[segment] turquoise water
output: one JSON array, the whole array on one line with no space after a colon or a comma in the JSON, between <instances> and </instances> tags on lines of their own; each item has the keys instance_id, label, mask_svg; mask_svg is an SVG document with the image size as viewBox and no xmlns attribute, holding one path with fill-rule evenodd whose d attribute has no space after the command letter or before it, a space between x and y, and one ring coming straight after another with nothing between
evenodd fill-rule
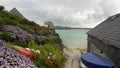
<instances>
[{"instance_id":1,"label":"turquoise water","mask_svg":"<svg viewBox=\"0 0 120 68\"><path fill-rule=\"evenodd\" d=\"M56 30L57 34L58 32L63 42L64 46L67 46L69 48L87 48L87 36L86 32L87 32L91 29L74 29L70 30Z\"/></svg>"}]
</instances>

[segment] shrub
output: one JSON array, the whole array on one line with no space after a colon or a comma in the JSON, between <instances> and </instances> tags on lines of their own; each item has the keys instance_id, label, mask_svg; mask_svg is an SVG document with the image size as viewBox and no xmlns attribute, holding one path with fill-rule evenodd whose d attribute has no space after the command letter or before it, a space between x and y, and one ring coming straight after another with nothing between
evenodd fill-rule
<instances>
[{"instance_id":1,"label":"shrub","mask_svg":"<svg viewBox=\"0 0 120 68\"><path fill-rule=\"evenodd\" d=\"M29 39L28 42L28 46L32 46L37 45L36 41L32 39Z\"/></svg>"},{"instance_id":2,"label":"shrub","mask_svg":"<svg viewBox=\"0 0 120 68\"><path fill-rule=\"evenodd\" d=\"M1 11L5 8L3 6L0 6L0 11Z\"/></svg>"},{"instance_id":3,"label":"shrub","mask_svg":"<svg viewBox=\"0 0 120 68\"><path fill-rule=\"evenodd\" d=\"M34 62L29 61L31 60L21 55L14 50L8 47L6 43L7 42L5 42L1 40L0 41L0 68L38 68L32 63Z\"/></svg>"},{"instance_id":4,"label":"shrub","mask_svg":"<svg viewBox=\"0 0 120 68\"><path fill-rule=\"evenodd\" d=\"M41 40L43 41L41 43L42 45L50 43L52 44L56 44L55 38L48 37L47 39L47 37Z\"/></svg>"},{"instance_id":5,"label":"shrub","mask_svg":"<svg viewBox=\"0 0 120 68\"><path fill-rule=\"evenodd\" d=\"M48 44L50 43L43 45L44 46L32 45L28 47L31 49L39 50L40 52L40 54L36 56L36 53L33 52L33 56L37 57L37 60L33 62L39 67L37 68L43 68L41 67L45 68L49 68L50 67L46 67L46 66L49 61L49 60L53 60L55 62L52 68L62 68L62 66L64 66L65 57L63 55L63 51L62 51L55 47L58 45ZM40 65L39 66L39 64L40 64Z\"/></svg>"},{"instance_id":6,"label":"shrub","mask_svg":"<svg viewBox=\"0 0 120 68\"><path fill-rule=\"evenodd\" d=\"M2 34L2 38L7 41L10 41L10 33L8 32L3 32Z\"/></svg>"},{"instance_id":7,"label":"shrub","mask_svg":"<svg viewBox=\"0 0 120 68\"><path fill-rule=\"evenodd\" d=\"M25 42L20 41L16 40L12 43L14 43L16 45L24 47L28 47L28 44Z\"/></svg>"}]
</instances>

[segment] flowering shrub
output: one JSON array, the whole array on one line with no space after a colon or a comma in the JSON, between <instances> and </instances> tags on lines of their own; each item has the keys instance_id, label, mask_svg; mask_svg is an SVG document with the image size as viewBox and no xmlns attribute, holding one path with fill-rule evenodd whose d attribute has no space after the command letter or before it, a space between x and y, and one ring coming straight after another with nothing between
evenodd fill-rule
<instances>
[{"instance_id":1,"label":"flowering shrub","mask_svg":"<svg viewBox=\"0 0 120 68\"><path fill-rule=\"evenodd\" d=\"M0 41L0 68L38 68L33 64L34 63L30 61L30 60L23 56L19 54L14 50L13 50L6 45L6 43L1 40Z\"/></svg>"},{"instance_id":2,"label":"flowering shrub","mask_svg":"<svg viewBox=\"0 0 120 68\"><path fill-rule=\"evenodd\" d=\"M39 46L34 43L30 43L32 44L29 43L29 49L28 47L27 49L32 51L33 57L34 57L37 59L33 62L40 68L47 68L51 67L50 63L51 65L52 63L52 68L62 68L62 66L64 66L65 57L63 55L63 51L62 51L59 49L58 49L56 44L51 44L49 43L42 46Z\"/></svg>"}]
</instances>

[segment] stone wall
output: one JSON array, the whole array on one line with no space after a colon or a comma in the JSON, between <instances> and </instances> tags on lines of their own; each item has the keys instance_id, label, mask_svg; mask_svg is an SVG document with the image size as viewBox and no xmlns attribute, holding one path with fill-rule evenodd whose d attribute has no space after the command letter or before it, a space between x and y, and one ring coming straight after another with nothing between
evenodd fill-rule
<instances>
[{"instance_id":1,"label":"stone wall","mask_svg":"<svg viewBox=\"0 0 120 68\"><path fill-rule=\"evenodd\" d=\"M111 59L115 64L118 68L120 67L120 49L119 48L112 46L114 45L109 45L105 43L104 43L103 39L102 41L94 37L90 36L88 36L88 49L89 51L100 55L107 58Z\"/></svg>"}]
</instances>

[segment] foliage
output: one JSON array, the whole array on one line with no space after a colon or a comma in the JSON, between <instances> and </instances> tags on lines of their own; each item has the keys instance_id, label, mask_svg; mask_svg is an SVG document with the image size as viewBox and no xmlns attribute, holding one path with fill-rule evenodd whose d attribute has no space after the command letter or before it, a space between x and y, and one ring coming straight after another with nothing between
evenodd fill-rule
<instances>
[{"instance_id":1,"label":"foliage","mask_svg":"<svg viewBox=\"0 0 120 68\"><path fill-rule=\"evenodd\" d=\"M54 29L54 26L52 21L45 21L45 23L43 24L48 25L48 29L51 30L49 29Z\"/></svg>"},{"instance_id":2,"label":"foliage","mask_svg":"<svg viewBox=\"0 0 120 68\"><path fill-rule=\"evenodd\" d=\"M3 6L0 6L0 11L1 11L5 8Z\"/></svg>"},{"instance_id":3,"label":"foliage","mask_svg":"<svg viewBox=\"0 0 120 68\"><path fill-rule=\"evenodd\" d=\"M4 41L0 40L0 44L1 42L0 47L0 68L38 68L33 64L34 63L30 61L30 60L16 52L16 51L8 47Z\"/></svg>"},{"instance_id":4,"label":"foliage","mask_svg":"<svg viewBox=\"0 0 120 68\"><path fill-rule=\"evenodd\" d=\"M33 29L38 30L42 29L41 26L32 21L30 21L26 19L21 18L17 16L13 15L6 11L2 11L4 12L0 12L0 24L8 24L15 25L21 27L18 25L22 24L25 28L25 25L31 26ZM1 6L0 5L0 7L1 7Z\"/></svg>"},{"instance_id":5,"label":"foliage","mask_svg":"<svg viewBox=\"0 0 120 68\"><path fill-rule=\"evenodd\" d=\"M13 46L17 46L16 45L10 42L7 42L7 46L10 47L10 48L16 50L14 51L18 51L18 49L17 49Z\"/></svg>"},{"instance_id":6,"label":"foliage","mask_svg":"<svg viewBox=\"0 0 120 68\"><path fill-rule=\"evenodd\" d=\"M40 52L39 56L37 53L33 52L34 57L38 59L35 61L35 64L40 68L44 67L43 68L45 67L46 68L45 65L46 67L46 61L47 63L50 59L54 60L55 64L54 63L53 68L60 68L64 65L65 57L63 55L63 51L59 50L56 46L58 45L53 44L55 45L48 43L42 46L37 45L33 45L36 44L35 41L31 40L33 41L29 42L29 46L27 46L31 49L39 50ZM37 55L37 56L36 57L36 55ZM39 64L38 65L38 63L39 63ZM40 64L42 65L39 65Z\"/></svg>"},{"instance_id":7,"label":"foliage","mask_svg":"<svg viewBox=\"0 0 120 68\"><path fill-rule=\"evenodd\" d=\"M22 20L22 19L9 13L6 11L2 12L0 12L0 24L9 24L13 25L18 26L19 24Z\"/></svg>"},{"instance_id":8,"label":"foliage","mask_svg":"<svg viewBox=\"0 0 120 68\"><path fill-rule=\"evenodd\" d=\"M49 37L45 39L44 39L42 43L44 44L49 43L54 44L55 43L55 39L50 37Z\"/></svg>"},{"instance_id":9,"label":"foliage","mask_svg":"<svg viewBox=\"0 0 120 68\"><path fill-rule=\"evenodd\" d=\"M2 34L2 38L7 41L10 41L10 33L8 32L3 32Z\"/></svg>"},{"instance_id":10,"label":"foliage","mask_svg":"<svg viewBox=\"0 0 120 68\"><path fill-rule=\"evenodd\" d=\"M63 66L65 59L65 57L63 55L63 51L60 50L56 47L58 46L56 42L56 39L48 36L51 36L49 35L54 36L59 37L59 36L55 31L54 29L49 29L49 30L46 28L39 25L32 21L27 20L29 19L24 19L17 16L13 15L6 11L2 11L1 10L2 10L5 8L1 6L0 7L0 11L1 11L0 14L0 26L5 25L13 25L21 28L26 31L32 35L33 34L39 36L45 36L45 39L44 40L40 39L43 41L44 45L38 45L35 41L34 39L30 39L30 40L23 42L18 39L14 39L14 42L10 37L10 32L6 32L0 31L1 34L2 32L2 35L3 39L7 41L9 46L11 47L15 45L21 46L24 47L28 47L32 49L39 50L40 52L40 54L36 53L33 50L32 54L33 54L35 58L33 59L37 60L33 62L40 68L49 68L45 66L47 65L46 64L50 59L54 60L55 64L54 64L53 68L61 68ZM58 41L60 41L59 39Z\"/></svg>"},{"instance_id":11,"label":"foliage","mask_svg":"<svg viewBox=\"0 0 120 68\"><path fill-rule=\"evenodd\" d=\"M33 33L29 31L31 30L28 29L33 29L35 33L35 34L40 35L49 36L47 35L52 34L56 35L55 30L53 29L49 30L46 28L41 26L33 21L29 21L28 19L18 17L18 16L13 15L6 11L2 11L1 13L0 11L0 25L8 24L17 26L23 29L24 30L28 31L29 33Z\"/></svg>"},{"instance_id":12,"label":"foliage","mask_svg":"<svg viewBox=\"0 0 120 68\"><path fill-rule=\"evenodd\" d=\"M35 45L33 46L37 45L36 41L32 39L29 39L28 42L28 46L32 46Z\"/></svg>"},{"instance_id":13,"label":"foliage","mask_svg":"<svg viewBox=\"0 0 120 68\"><path fill-rule=\"evenodd\" d=\"M45 66L43 62L42 64L40 60L37 61L34 61L34 62L38 68L46 68L46 66Z\"/></svg>"},{"instance_id":14,"label":"foliage","mask_svg":"<svg viewBox=\"0 0 120 68\"><path fill-rule=\"evenodd\" d=\"M20 40L16 40L12 43L14 43L14 45L16 45L24 47L28 47L28 44L26 42L18 41Z\"/></svg>"}]
</instances>

